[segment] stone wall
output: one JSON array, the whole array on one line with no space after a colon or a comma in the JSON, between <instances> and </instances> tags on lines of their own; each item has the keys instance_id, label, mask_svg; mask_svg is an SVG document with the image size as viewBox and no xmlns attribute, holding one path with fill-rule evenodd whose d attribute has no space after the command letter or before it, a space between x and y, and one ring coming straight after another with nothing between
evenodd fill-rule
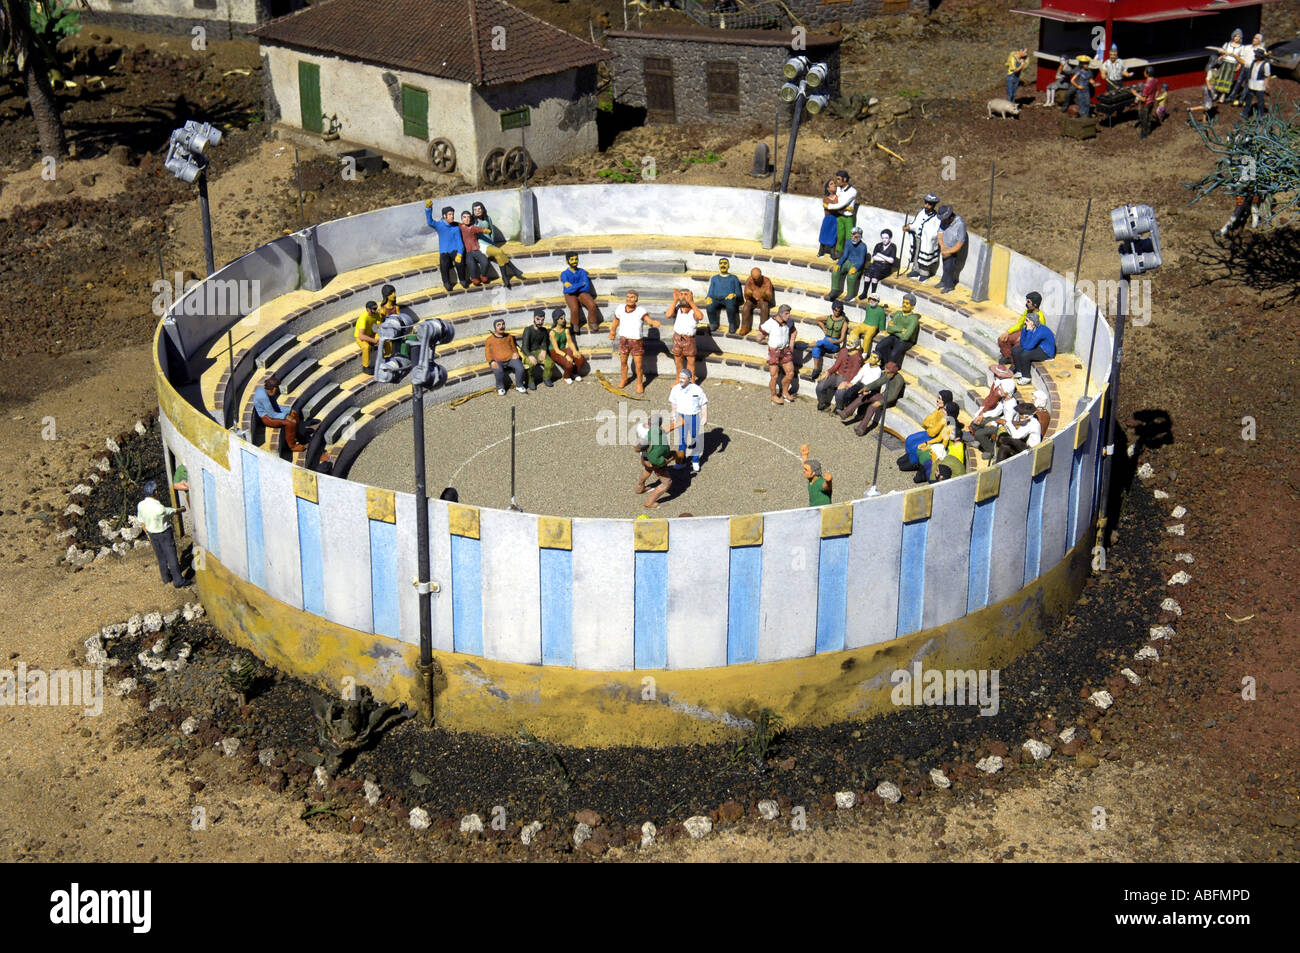
<instances>
[{"instance_id":1,"label":"stone wall","mask_svg":"<svg viewBox=\"0 0 1300 953\"><path fill-rule=\"evenodd\" d=\"M929 8L929 0L841 0L830 2L823 0L786 0L786 5L798 20L810 28L820 28L835 22L845 22L883 15L891 15L910 12L925 14Z\"/></svg>"}]
</instances>

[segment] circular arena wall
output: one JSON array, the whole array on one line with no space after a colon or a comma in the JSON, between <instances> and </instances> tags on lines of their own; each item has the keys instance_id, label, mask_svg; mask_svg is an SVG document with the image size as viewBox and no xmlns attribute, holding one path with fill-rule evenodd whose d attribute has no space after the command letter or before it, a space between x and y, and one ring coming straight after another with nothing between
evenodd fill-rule
<instances>
[{"instance_id":1,"label":"circular arena wall","mask_svg":"<svg viewBox=\"0 0 1300 953\"><path fill-rule=\"evenodd\" d=\"M1057 333L1063 364L1035 370L1035 383L1053 393L1053 428L1038 447L951 481L822 507L701 518L573 519L429 501L436 720L448 727L589 744L665 744L711 739L745 726L765 706L797 725L861 718L889 709L895 670L999 668L1030 648L1075 600L1089 570L1112 333L1091 302L1044 265L971 234L957 295L940 296L905 279L886 279L880 290L887 306L915 290L928 335L904 366L917 393L932 391L956 374L967 383L959 399L969 416L1001 323L1009 323L1031 289L1062 305L1047 321ZM381 284L392 283L420 317L457 315L458 331L483 332L498 313L516 326L539 301L562 303L555 274L568 243L580 248L599 290L617 286L618 261L668 250L698 273L725 253L740 274L756 263L797 301L829 271L804 249L815 241L823 210L816 199L781 195L775 247L761 244L768 192L661 185L556 186L455 196L447 203L485 202L517 262L541 276L508 291L444 294L437 279L437 246L420 201L314 226L245 254L184 294L163 318L154 342L165 447L191 475L186 528L194 536L198 585L211 618L228 636L276 666L332 691L362 683L384 698L421 706L414 497L337 477L369 436L410 414L409 386L364 405L330 377L321 339L346 327ZM249 425L251 391L281 355L312 347L299 378L327 419L297 465ZM751 341L724 334L715 352L701 349L711 374L765 381ZM484 387L484 370L466 350L431 401L448 400ZM902 225L902 213L863 206L857 219L867 235ZM894 426L906 430L925 411L901 406ZM1083 370L1071 350L1091 352L1092 368Z\"/></svg>"}]
</instances>

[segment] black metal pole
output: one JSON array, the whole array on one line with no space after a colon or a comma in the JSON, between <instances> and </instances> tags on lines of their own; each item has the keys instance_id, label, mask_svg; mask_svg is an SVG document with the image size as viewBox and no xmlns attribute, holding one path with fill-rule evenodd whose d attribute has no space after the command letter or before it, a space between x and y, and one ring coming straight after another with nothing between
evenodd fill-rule
<instances>
[{"instance_id":1,"label":"black metal pole","mask_svg":"<svg viewBox=\"0 0 1300 953\"><path fill-rule=\"evenodd\" d=\"M306 225L300 162L299 153L297 146L295 146L295 168L296 174L301 227L305 228Z\"/></svg>"},{"instance_id":2,"label":"black metal pole","mask_svg":"<svg viewBox=\"0 0 1300 953\"><path fill-rule=\"evenodd\" d=\"M1085 378L1085 386L1083 392L1083 396L1086 400L1090 383L1091 370L1091 366L1095 349L1097 326L1099 319L1099 306L1095 302L1094 313L1094 322L1092 328L1091 339L1088 356L1088 361Z\"/></svg>"},{"instance_id":3,"label":"black metal pole","mask_svg":"<svg viewBox=\"0 0 1300 953\"><path fill-rule=\"evenodd\" d=\"M781 108L781 102L778 98L775 108L774 123L774 137L772 157L772 190L777 191L777 179L776 164L779 154L779 124Z\"/></svg>"},{"instance_id":4,"label":"black metal pole","mask_svg":"<svg viewBox=\"0 0 1300 953\"><path fill-rule=\"evenodd\" d=\"M416 520L417 556L417 589L419 595L420 651L419 670L423 679L426 705L426 723L432 726L434 718L434 703L431 621L431 592L428 529L428 502L426 484L424 416L423 409L423 383L412 380Z\"/></svg>"},{"instance_id":5,"label":"black metal pole","mask_svg":"<svg viewBox=\"0 0 1300 953\"><path fill-rule=\"evenodd\" d=\"M215 271L213 242L212 237L209 198L207 186L206 172L200 172L198 180L201 220L204 241L206 268L209 276Z\"/></svg>"},{"instance_id":6,"label":"black metal pole","mask_svg":"<svg viewBox=\"0 0 1300 953\"><path fill-rule=\"evenodd\" d=\"M1119 389L1119 377L1122 361L1123 335L1130 290L1128 276L1122 276L1120 283L1116 332L1102 432L1104 443L1102 449L1103 454L1098 513L1098 543L1104 546L1107 529L1110 481L1118 427L1117 405Z\"/></svg>"},{"instance_id":7,"label":"black metal pole","mask_svg":"<svg viewBox=\"0 0 1300 953\"><path fill-rule=\"evenodd\" d=\"M878 474L883 445L883 435L885 430L884 423L887 409L884 403L885 388L882 388L881 394L882 398L881 414L877 426L879 431L873 473L873 479L872 488L878 487Z\"/></svg>"},{"instance_id":8,"label":"black metal pole","mask_svg":"<svg viewBox=\"0 0 1300 953\"><path fill-rule=\"evenodd\" d=\"M781 184L780 192L785 193L788 189L788 181L791 170L797 136L806 99L806 94L801 91L794 102L793 106L794 110L791 131L787 147L787 152Z\"/></svg>"},{"instance_id":9,"label":"black metal pole","mask_svg":"<svg viewBox=\"0 0 1300 953\"><path fill-rule=\"evenodd\" d=\"M160 271L160 278L165 282L167 278L165 270L162 247L161 243L158 242L157 247L158 260ZM182 289L175 289L178 292Z\"/></svg>"},{"instance_id":10,"label":"black metal pole","mask_svg":"<svg viewBox=\"0 0 1300 953\"><path fill-rule=\"evenodd\" d=\"M900 235L897 269L895 275L901 274L904 260L904 250L908 234L907 230L908 226L909 215L905 211L903 231ZM913 247L915 248L916 239L913 237Z\"/></svg>"},{"instance_id":11,"label":"black metal pole","mask_svg":"<svg viewBox=\"0 0 1300 953\"><path fill-rule=\"evenodd\" d=\"M512 405L511 410L510 466L510 509L517 509L516 502L516 407Z\"/></svg>"},{"instance_id":12,"label":"black metal pole","mask_svg":"<svg viewBox=\"0 0 1300 953\"><path fill-rule=\"evenodd\" d=\"M522 159L524 168L523 173L523 190L527 189L529 167L528 155L526 149L526 141L525 126L521 124L520 128L521 134L521 145Z\"/></svg>"}]
</instances>

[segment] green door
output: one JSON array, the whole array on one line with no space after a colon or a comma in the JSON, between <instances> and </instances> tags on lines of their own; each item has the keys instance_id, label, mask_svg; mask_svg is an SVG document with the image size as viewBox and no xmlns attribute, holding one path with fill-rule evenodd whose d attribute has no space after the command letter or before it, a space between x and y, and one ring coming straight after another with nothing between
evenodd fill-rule
<instances>
[{"instance_id":1,"label":"green door","mask_svg":"<svg viewBox=\"0 0 1300 953\"><path fill-rule=\"evenodd\" d=\"M302 129L320 134L323 130L323 115L320 88L320 69L318 64L298 61L298 75Z\"/></svg>"},{"instance_id":2,"label":"green door","mask_svg":"<svg viewBox=\"0 0 1300 953\"><path fill-rule=\"evenodd\" d=\"M401 88L404 134L424 140L428 140L428 114L429 96L427 90L403 84Z\"/></svg>"}]
</instances>

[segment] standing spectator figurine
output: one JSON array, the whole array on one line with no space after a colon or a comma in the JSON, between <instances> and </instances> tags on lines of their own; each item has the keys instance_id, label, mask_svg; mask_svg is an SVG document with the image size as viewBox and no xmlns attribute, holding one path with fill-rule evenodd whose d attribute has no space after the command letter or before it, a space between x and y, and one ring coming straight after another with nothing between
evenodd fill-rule
<instances>
[{"instance_id":1,"label":"standing spectator figurine","mask_svg":"<svg viewBox=\"0 0 1300 953\"><path fill-rule=\"evenodd\" d=\"M461 214L460 225L462 240L465 249L465 272L470 284L477 285L485 285L489 283L489 263L486 254L480 249L479 236L487 234L487 229L474 224L472 213L464 210Z\"/></svg>"},{"instance_id":2,"label":"standing spectator figurine","mask_svg":"<svg viewBox=\"0 0 1300 953\"><path fill-rule=\"evenodd\" d=\"M283 410L276 399L279 393L280 379L273 375L254 391L254 412L267 428L283 428L286 446L294 453L308 449L305 444L300 443L297 431L301 418L297 410Z\"/></svg>"},{"instance_id":3,"label":"standing spectator figurine","mask_svg":"<svg viewBox=\"0 0 1300 953\"><path fill-rule=\"evenodd\" d=\"M1090 117L1094 80L1094 75L1091 68L1092 58L1087 55L1081 55L1077 58L1078 68L1070 78L1071 86L1074 91L1077 110L1080 117Z\"/></svg>"},{"instance_id":4,"label":"standing spectator figurine","mask_svg":"<svg viewBox=\"0 0 1300 953\"><path fill-rule=\"evenodd\" d=\"M1217 103L1224 103L1232 92L1245 48L1243 42L1243 30L1235 29L1232 33L1230 41L1224 46L1215 67L1213 86Z\"/></svg>"},{"instance_id":5,"label":"standing spectator figurine","mask_svg":"<svg viewBox=\"0 0 1300 953\"><path fill-rule=\"evenodd\" d=\"M704 304L710 330L714 332L719 331L720 321L720 312L725 308L728 318L728 331L732 333L737 332L739 309L743 292L743 288L739 279L731 273L729 259L721 258L718 265L718 273L711 278L706 293Z\"/></svg>"},{"instance_id":6,"label":"standing spectator figurine","mask_svg":"<svg viewBox=\"0 0 1300 953\"><path fill-rule=\"evenodd\" d=\"M818 460L810 458L810 447L806 444L800 447L801 466L803 475L808 484L809 507L829 505L832 501L832 478L831 474L823 472L822 466Z\"/></svg>"},{"instance_id":7,"label":"standing spectator figurine","mask_svg":"<svg viewBox=\"0 0 1300 953\"><path fill-rule=\"evenodd\" d=\"M996 439L997 452L996 462L1001 462L1013 455L1035 446L1041 441L1041 427L1033 404L1029 402L1018 402L1010 421L1004 420L1000 423Z\"/></svg>"},{"instance_id":8,"label":"standing spectator figurine","mask_svg":"<svg viewBox=\"0 0 1300 953\"><path fill-rule=\"evenodd\" d=\"M834 253L838 257L847 243L856 220L857 200L857 190L850 183L850 177L847 171L841 170L836 173L835 179L837 188L835 200L824 207L829 211L834 211L837 217L837 235Z\"/></svg>"},{"instance_id":9,"label":"standing spectator figurine","mask_svg":"<svg viewBox=\"0 0 1300 953\"><path fill-rule=\"evenodd\" d=\"M907 277L923 281L932 276L938 267L940 255L938 236L941 226L936 207L939 199L933 192L924 197L923 206L913 221L904 227L904 232L913 235L912 258L912 266Z\"/></svg>"},{"instance_id":10,"label":"standing spectator figurine","mask_svg":"<svg viewBox=\"0 0 1300 953\"><path fill-rule=\"evenodd\" d=\"M1266 54L1261 37L1257 33L1250 44L1244 43L1244 38L1235 51L1235 59L1238 67L1235 74L1232 87L1228 95L1234 106L1245 106L1245 96L1251 68L1258 55Z\"/></svg>"},{"instance_id":11,"label":"standing spectator figurine","mask_svg":"<svg viewBox=\"0 0 1300 953\"><path fill-rule=\"evenodd\" d=\"M741 326L738 332L742 336L750 334L753 313L756 307L759 311L760 327L768 321L770 308L774 303L774 290L771 280L762 274L761 269L754 267L744 285L744 302L741 312Z\"/></svg>"},{"instance_id":12,"label":"standing spectator figurine","mask_svg":"<svg viewBox=\"0 0 1300 953\"><path fill-rule=\"evenodd\" d=\"M876 345L875 352L882 363L893 363L900 366L905 354L916 343L919 336L919 316L914 310L917 298L914 294L904 294L900 310L895 311Z\"/></svg>"},{"instance_id":13,"label":"standing spectator figurine","mask_svg":"<svg viewBox=\"0 0 1300 953\"><path fill-rule=\"evenodd\" d=\"M847 394L850 383L862 369L864 363L861 345L853 340L838 355L827 372L817 383L815 389L818 411L824 411L831 407L834 401L835 412L842 411L848 400Z\"/></svg>"},{"instance_id":14,"label":"standing spectator figurine","mask_svg":"<svg viewBox=\"0 0 1300 953\"><path fill-rule=\"evenodd\" d=\"M1168 109L1169 87L1169 83L1161 83L1156 96L1155 118L1160 125L1168 118Z\"/></svg>"},{"instance_id":15,"label":"standing spectator figurine","mask_svg":"<svg viewBox=\"0 0 1300 953\"><path fill-rule=\"evenodd\" d=\"M624 306L615 310L609 336L610 341L618 338L618 351L621 371L619 388L626 387L629 381L628 358L632 356L636 381L636 393L644 393L643 357L644 353L644 323L648 323L657 328L661 327L661 323L649 317L646 309L638 305L639 295L634 291L627 291Z\"/></svg>"},{"instance_id":16,"label":"standing spectator figurine","mask_svg":"<svg viewBox=\"0 0 1300 953\"><path fill-rule=\"evenodd\" d=\"M831 291L824 297L828 300L834 300L840 297L842 287L847 283L847 296L850 300L856 296L860 277L866 263L868 249L862 240L863 230L856 226L851 229L849 242L845 244L832 272Z\"/></svg>"},{"instance_id":17,"label":"standing spectator figurine","mask_svg":"<svg viewBox=\"0 0 1300 953\"><path fill-rule=\"evenodd\" d=\"M1144 82L1139 90L1134 90L1139 109L1140 139L1144 139L1150 134L1152 117L1154 112L1159 83L1155 78L1155 68L1148 65L1144 70Z\"/></svg>"},{"instance_id":18,"label":"standing spectator figurine","mask_svg":"<svg viewBox=\"0 0 1300 953\"><path fill-rule=\"evenodd\" d=\"M550 341L550 356L553 362L563 369L566 385L581 381L588 371L588 362L568 329L564 308L556 308L552 315L552 326L549 337Z\"/></svg>"},{"instance_id":19,"label":"standing spectator figurine","mask_svg":"<svg viewBox=\"0 0 1300 953\"><path fill-rule=\"evenodd\" d=\"M554 363L551 357L551 340L549 331L545 327L545 309L536 309L533 313L532 323L524 329L521 335L520 348L524 364L528 391L535 391L538 376L547 387L552 387L553 383L551 379Z\"/></svg>"},{"instance_id":20,"label":"standing spectator figurine","mask_svg":"<svg viewBox=\"0 0 1300 953\"><path fill-rule=\"evenodd\" d=\"M1112 93L1122 88L1123 79L1132 77L1131 71L1127 70L1124 61L1119 58L1117 45L1111 44L1107 58L1102 64L1101 71L1105 84L1106 93Z\"/></svg>"},{"instance_id":21,"label":"standing spectator figurine","mask_svg":"<svg viewBox=\"0 0 1300 953\"><path fill-rule=\"evenodd\" d=\"M652 475L658 478L658 484L644 503L645 508L653 509L658 507L658 500L671 491L673 483L670 462L674 456L663 428L660 414L652 414L644 439L646 448L642 455L643 472L635 490L639 495L648 491L647 482Z\"/></svg>"},{"instance_id":22,"label":"standing spectator figurine","mask_svg":"<svg viewBox=\"0 0 1300 953\"><path fill-rule=\"evenodd\" d=\"M468 287L465 276L464 254L465 250L460 227L454 220L455 211L451 205L443 207L440 219L435 219L432 212L432 200L425 200L426 220L429 227L435 229L438 235L440 273L445 290L449 293L454 289L458 280L463 287Z\"/></svg>"},{"instance_id":23,"label":"standing spectator figurine","mask_svg":"<svg viewBox=\"0 0 1300 953\"><path fill-rule=\"evenodd\" d=\"M695 380L695 367L697 351L696 338L698 327L704 316L693 300L693 294L690 289L673 289L674 300L666 312L666 319L673 322L673 333L672 352L674 359L676 373L680 374L684 368L690 371L691 381Z\"/></svg>"},{"instance_id":24,"label":"standing spectator figurine","mask_svg":"<svg viewBox=\"0 0 1300 953\"><path fill-rule=\"evenodd\" d=\"M939 291L946 294L954 291L957 285L960 260L959 256L967 242L967 230L963 219L957 215L951 206L946 205L937 209L942 229L939 234L939 243L942 259L942 273Z\"/></svg>"},{"instance_id":25,"label":"standing spectator figurine","mask_svg":"<svg viewBox=\"0 0 1300 953\"><path fill-rule=\"evenodd\" d=\"M848 329L848 322L844 312L844 305L837 301L832 306L832 315L818 319L818 323L823 335L813 346L811 350L814 365L809 379L815 381L821 373L824 354L836 354L845 342Z\"/></svg>"},{"instance_id":26,"label":"standing spectator figurine","mask_svg":"<svg viewBox=\"0 0 1300 953\"><path fill-rule=\"evenodd\" d=\"M1056 354L1056 344L1053 332L1045 323L1039 321L1036 314L1026 314L1019 344L1012 348L1012 359L1016 375L1015 380L1017 384L1023 386L1031 383L1030 372L1030 365L1034 362L1051 360Z\"/></svg>"},{"instance_id":27,"label":"standing spectator figurine","mask_svg":"<svg viewBox=\"0 0 1300 953\"><path fill-rule=\"evenodd\" d=\"M899 365L889 361L879 373L871 366L864 366L851 383L849 390L857 389L856 394L840 413L841 421L847 425L854 423L860 411L864 414L854 431L856 435L863 436L881 422L886 408L894 406L905 391L905 382L899 371ZM878 374L870 384L863 383L874 374Z\"/></svg>"},{"instance_id":28,"label":"standing spectator figurine","mask_svg":"<svg viewBox=\"0 0 1300 953\"><path fill-rule=\"evenodd\" d=\"M174 532L170 518L174 514L185 511L186 507L175 508L164 506L155 496L159 485L154 481L149 481L142 487L143 497L137 505L137 518L147 533L155 554L163 583L170 583L176 588L186 588L191 584L184 576L178 561ZM172 484L175 489L183 492L188 491L188 481L178 480ZM182 473L178 468L177 477Z\"/></svg>"},{"instance_id":29,"label":"standing spectator figurine","mask_svg":"<svg viewBox=\"0 0 1300 953\"><path fill-rule=\"evenodd\" d=\"M700 470L704 430L707 425L707 397L701 387L693 382L688 371L684 370L677 375L677 382L669 394L669 403L675 415L673 428L679 432L678 449L681 453L689 453L692 458L691 470L697 474Z\"/></svg>"},{"instance_id":30,"label":"standing spectator figurine","mask_svg":"<svg viewBox=\"0 0 1300 953\"><path fill-rule=\"evenodd\" d=\"M498 267L505 287L510 289L512 278L522 280L525 276L513 263L502 247L505 242L504 236L494 224L482 202L474 202L471 207L474 224L485 230L480 240L482 249Z\"/></svg>"},{"instance_id":31,"label":"standing spectator figurine","mask_svg":"<svg viewBox=\"0 0 1300 953\"><path fill-rule=\"evenodd\" d=\"M819 244L817 258L827 254L835 258L838 235L838 214L829 207L837 201L837 191L836 181L833 176L825 184L822 202L824 211L823 218L819 232Z\"/></svg>"},{"instance_id":32,"label":"standing spectator figurine","mask_svg":"<svg viewBox=\"0 0 1300 953\"><path fill-rule=\"evenodd\" d=\"M582 326L580 307L585 308L587 313L587 331L592 332L598 331L600 322L595 303L595 292L594 287L586 270L579 267L579 257L576 252L568 252L565 257L567 267L560 275L564 297L569 310L569 322L574 334L580 333Z\"/></svg>"},{"instance_id":33,"label":"standing spectator figurine","mask_svg":"<svg viewBox=\"0 0 1300 953\"><path fill-rule=\"evenodd\" d=\"M382 319L378 303L372 300L365 303L365 309L355 322L354 329L354 339L360 350L363 372L368 374L373 373L375 352L379 344L378 327Z\"/></svg>"},{"instance_id":34,"label":"standing spectator figurine","mask_svg":"<svg viewBox=\"0 0 1300 953\"><path fill-rule=\"evenodd\" d=\"M1043 320L1041 309L1042 295L1035 290L1026 294L1026 308L1018 320L1004 333L998 336L997 343L1004 363L1009 363L1012 358L1012 348L1020 342L1020 336L1027 317L1032 314L1036 316L1036 321L1041 324Z\"/></svg>"},{"instance_id":35,"label":"standing spectator figurine","mask_svg":"<svg viewBox=\"0 0 1300 953\"><path fill-rule=\"evenodd\" d=\"M861 300L865 301L876 292L880 281L892 274L898 261L897 247L892 241L892 230L885 229L880 232L880 240L872 250L870 262L864 270L864 279Z\"/></svg>"},{"instance_id":36,"label":"standing spectator figurine","mask_svg":"<svg viewBox=\"0 0 1300 953\"><path fill-rule=\"evenodd\" d=\"M1029 52L1026 47L1010 52L1006 66L1007 70L1006 81L1006 98L1008 102L1015 103L1017 93L1021 80L1021 73L1029 61Z\"/></svg>"},{"instance_id":37,"label":"standing spectator figurine","mask_svg":"<svg viewBox=\"0 0 1300 953\"><path fill-rule=\"evenodd\" d=\"M877 293L873 292L867 295L862 321L851 326L848 335L848 342L859 341L864 355L870 354L870 349L875 336L884 329L888 321L888 315L884 307L879 304L879 297Z\"/></svg>"},{"instance_id":38,"label":"standing spectator figurine","mask_svg":"<svg viewBox=\"0 0 1300 953\"><path fill-rule=\"evenodd\" d=\"M493 330L484 343L485 357L493 372L499 396L505 396L508 383L507 372L513 373L517 393L527 393L524 378L524 368L514 336L506 332L504 318L497 318L493 323Z\"/></svg>"},{"instance_id":39,"label":"standing spectator figurine","mask_svg":"<svg viewBox=\"0 0 1300 953\"><path fill-rule=\"evenodd\" d=\"M797 334L791 319L791 309L789 305L781 305L774 316L763 323L759 330L759 343L768 345L769 385L771 402L778 405L793 403L790 387L795 377L794 358L794 344ZM784 372L781 386L778 392L778 372Z\"/></svg>"},{"instance_id":40,"label":"standing spectator figurine","mask_svg":"<svg viewBox=\"0 0 1300 953\"><path fill-rule=\"evenodd\" d=\"M1257 111L1267 111L1267 93L1272 83L1271 66L1264 48L1262 36L1256 34L1254 41L1253 57L1250 64L1246 69L1248 74L1245 84L1246 88L1243 101L1243 117L1250 117Z\"/></svg>"},{"instance_id":41,"label":"standing spectator figurine","mask_svg":"<svg viewBox=\"0 0 1300 953\"><path fill-rule=\"evenodd\" d=\"M1062 57L1058 64L1054 81L1047 86L1045 101L1040 105L1050 107L1058 105L1056 98L1058 93L1062 94L1062 106L1068 101L1068 92L1071 88L1071 81L1072 72L1067 58Z\"/></svg>"}]
</instances>

